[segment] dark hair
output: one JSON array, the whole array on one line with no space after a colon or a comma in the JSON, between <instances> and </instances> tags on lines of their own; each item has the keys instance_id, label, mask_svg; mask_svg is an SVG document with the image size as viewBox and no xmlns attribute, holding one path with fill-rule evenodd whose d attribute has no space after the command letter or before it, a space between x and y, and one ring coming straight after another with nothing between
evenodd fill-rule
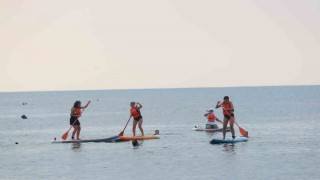
<instances>
[{"instance_id":1,"label":"dark hair","mask_svg":"<svg viewBox=\"0 0 320 180\"><path fill-rule=\"evenodd\" d=\"M75 108L79 108L81 104L81 102L79 101L77 101L75 102L73 107Z\"/></svg>"},{"instance_id":2,"label":"dark hair","mask_svg":"<svg viewBox=\"0 0 320 180\"><path fill-rule=\"evenodd\" d=\"M229 100L229 97L228 96L224 96L224 100Z\"/></svg>"},{"instance_id":3,"label":"dark hair","mask_svg":"<svg viewBox=\"0 0 320 180\"><path fill-rule=\"evenodd\" d=\"M135 102L134 101L130 103L130 106L135 105Z\"/></svg>"}]
</instances>

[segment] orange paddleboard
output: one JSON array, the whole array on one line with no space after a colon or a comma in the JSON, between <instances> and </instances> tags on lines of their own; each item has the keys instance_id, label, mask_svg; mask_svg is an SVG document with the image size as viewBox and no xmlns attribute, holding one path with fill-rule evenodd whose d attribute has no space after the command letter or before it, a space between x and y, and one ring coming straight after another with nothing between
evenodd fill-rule
<instances>
[{"instance_id":1,"label":"orange paddleboard","mask_svg":"<svg viewBox=\"0 0 320 180\"><path fill-rule=\"evenodd\" d=\"M153 139L157 139L161 138L157 135L147 135L143 136L120 136L120 141L124 141L137 140L142 140Z\"/></svg>"}]
</instances>

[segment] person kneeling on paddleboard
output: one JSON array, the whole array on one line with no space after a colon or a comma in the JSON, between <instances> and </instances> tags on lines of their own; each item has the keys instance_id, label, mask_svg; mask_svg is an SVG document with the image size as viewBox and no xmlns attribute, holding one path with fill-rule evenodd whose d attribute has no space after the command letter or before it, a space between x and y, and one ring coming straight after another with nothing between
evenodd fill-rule
<instances>
[{"instance_id":1,"label":"person kneeling on paddleboard","mask_svg":"<svg viewBox=\"0 0 320 180\"><path fill-rule=\"evenodd\" d=\"M143 119L141 115L140 108L141 110L142 106L140 103L131 102L130 105L131 106L130 110L130 114L131 114L130 118L133 117L134 119L133 123L133 127L132 132L133 130L133 136L135 136L136 132L136 127L137 123L140 130L142 136L144 136L144 131L142 127Z\"/></svg>"},{"instance_id":2,"label":"person kneeling on paddleboard","mask_svg":"<svg viewBox=\"0 0 320 180\"><path fill-rule=\"evenodd\" d=\"M218 108L222 107L224 117L223 124L223 139L225 139L226 133L227 123L228 125L229 119L230 121L230 129L232 136L233 140L235 138L234 123L235 122L234 109L233 103L230 101L228 96L226 96L225 95L224 100L221 104L219 100L217 103L216 108Z\"/></svg>"},{"instance_id":3,"label":"person kneeling on paddleboard","mask_svg":"<svg viewBox=\"0 0 320 180\"><path fill-rule=\"evenodd\" d=\"M72 133L72 138L73 140L76 133L76 140L80 140L80 132L81 130L80 121L78 120L81 115L82 111L80 110L87 108L88 104L89 106L90 100L83 108L80 101L76 101L73 106L71 110L70 117L70 125L72 125L74 129L74 131Z\"/></svg>"},{"instance_id":4,"label":"person kneeling on paddleboard","mask_svg":"<svg viewBox=\"0 0 320 180\"><path fill-rule=\"evenodd\" d=\"M203 115L206 116L208 119L208 121L206 125L206 129L217 129L218 127L216 123L215 124L216 119L217 121L222 123L215 115L213 109L211 108L207 111L209 112Z\"/></svg>"}]
</instances>

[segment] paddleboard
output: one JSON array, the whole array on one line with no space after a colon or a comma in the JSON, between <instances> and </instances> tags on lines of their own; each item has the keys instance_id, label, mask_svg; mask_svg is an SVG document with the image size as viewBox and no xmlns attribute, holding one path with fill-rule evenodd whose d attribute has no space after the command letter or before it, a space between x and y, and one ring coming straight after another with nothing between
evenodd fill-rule
<instances>
[{"instance_id":1,"label":"paddleboard","mask_svg":"<svg viewBox=\"0 0 320 180\"><path fill-rule=\"evenodd\" d=\"M229 138L224 139L220 138L215 138L210 141L211 144L215 144L226 143L231 143L244 142L248 141L248 138L246 137L236 137L235 139Z\"/></svg>"},{"instance_id":2,"label":"paddleboard","mask_svg":"<svg viewBox=\"0 0 320 180\"><path fill-rule=\"evenodd\" d=\"M213 129L208 129L197 126L195 126L192 130L196 131L200 131L215 132L222 132L223 130L223 128ZM226 131L230 131L230 127L227 127Z\"/></svg>"},{"instance_id":3,"label":"paddleboard","mask_svg":"<svg viewBox=\"0 0 320 180\"><path fill-rule=\"evenodd\" d=\"M93 139L89 139L73 140L64 140L62 141L54 140L50 143L80 143L95 142L118 142L120 140L120 136L115 136L107 138Z\"/></svg>"},{"instance_id":4,"label":"paddleboard","mask_svg":"<svg viewBox=\"0 0 320 180\"><path fill-rule=\"evenodd\" d=\"M144 136L120 136L119 142L120 141L124 141L137 140L141 140L154 139L158 139L161 137L157 135L146 135Z\"/></svg>"}]
</instances>

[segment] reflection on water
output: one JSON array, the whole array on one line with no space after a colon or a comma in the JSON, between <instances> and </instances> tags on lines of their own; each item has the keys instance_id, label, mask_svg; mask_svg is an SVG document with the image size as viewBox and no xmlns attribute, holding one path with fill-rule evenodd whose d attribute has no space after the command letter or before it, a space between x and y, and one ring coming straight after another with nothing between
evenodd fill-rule
<instances>
[{"instance_id":1,"label":"reflection on water","mask_svg":"<svg viewBox=\"0 0 320 180\"><path fill-rule=\"evenodd\" d=\"M235 153L236 148L234 144L225 144L223 145L224 149L223 151L230 153Z\"/></svg>"},{"instance_id":2,"label":"reflection on water","mask_svg":"<svg viewBox=\"0 0 320 180\"><path fill-rule=\"evenodd\" d=\"M132 143L133 149L138 149L141 145L142 147L142 145L144 141L143 140L139 141L137 140L133 140Z\"/></svg>"},{"instance_id":3,"label":"reflection on water","mask_svg":"<svg viewBox=\"0 0 320 180\"><path fill-rule=\"evenodd\" d=\"M139 140L138 142L140 147L141 146L142 146L144 141L145 140Z\"/></svg>"},{"instance_id":4,"label":"reflection on water","mask_svg":"<svg viewBox=\"0 0 320 180\"><path fill-rule=\"evenodd\" d=\"M213 132L206 131L206 135L211 138L213 138L215 133Z\"/></svg>"},{"instance_id":5,"label":"reflection on water","mask_svg":"<svg viewBox=\"0 0 320 180\"><path fill-rule=\"evenodd\" d=\"M79 151L81 147L81 143L72 143L71 149L74 150L78 151L78 149Z\"/></svg>"}]
</instances>

